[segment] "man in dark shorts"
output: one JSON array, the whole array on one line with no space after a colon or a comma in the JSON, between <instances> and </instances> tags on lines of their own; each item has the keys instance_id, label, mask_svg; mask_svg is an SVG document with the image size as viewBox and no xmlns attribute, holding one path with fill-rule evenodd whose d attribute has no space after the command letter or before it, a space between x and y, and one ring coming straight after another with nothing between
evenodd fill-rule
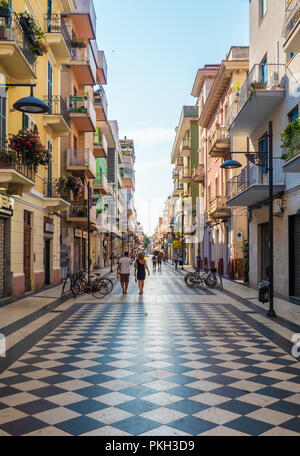
<instances>
[{"instance_id":1,"label":"man in dark shorts","mask_svg":"<svg viewBox=\"0 0 300 456\"><path fill-rule=\"evenodd\" d=\"M117 274L121 273L120 274L120 279L123 292L123 294L127 294L128 284L129 284L130 272L130 267L132 263L131 258L130 260L128 252L125 252L124 256L120 258L118 263Z\"/></svg>"}]
</instances>

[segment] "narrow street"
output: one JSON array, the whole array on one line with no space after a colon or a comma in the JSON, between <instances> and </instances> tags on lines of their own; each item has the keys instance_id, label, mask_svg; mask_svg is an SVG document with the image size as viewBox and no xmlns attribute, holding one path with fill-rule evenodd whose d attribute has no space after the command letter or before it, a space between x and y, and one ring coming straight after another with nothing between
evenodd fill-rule
<instances>
[{"instance_id":1,"label":"narrow street","mask_svg":"<svg viewBox=\"0 0 300 456\"><path fill-rule=\"evenodd\" d=\"M137 287L132 276L127 296L122 296L120 285L116 283L112 294L100 302L86 295L51 309L43 315L33 308L34 314L22 314L22 309L17 310L17 303L5 307L7 315L15 314L14 323L7 324L0 332L10 332L10 344L6 358L0 359L0 436L13 435L93 435L98 436L157 435L171 436L198 435L300 435L300 362L291 355L291 336L299 328L286 303L285 315L272 322L265 317L265 310L254 302L257 291L229 281L224 281L224 291L188 289L184 284L182 272L169 265L163 265L162 272L151 272L151 277L146 279L144 295L139 297ZM26 333L26 325L31 325L31 332ZM20 335L14 340L14 329Z\"/></svg>"}]
</instances>

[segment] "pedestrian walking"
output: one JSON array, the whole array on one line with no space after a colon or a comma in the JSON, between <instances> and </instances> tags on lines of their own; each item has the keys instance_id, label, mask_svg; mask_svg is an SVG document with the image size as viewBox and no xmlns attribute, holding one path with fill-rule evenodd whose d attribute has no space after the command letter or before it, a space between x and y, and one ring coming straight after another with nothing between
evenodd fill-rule
<instances>
[{"instance_id":1,"label":"pedestrian walking","mask_svg":"<svg viewBox=\"0 0 300 456\"><path fill-rule=\"evenodd\" d=\"M152 256L152 259L153 271L156 271L157 257L155 254Z\"/></svg>"},{"instance_id":2,"label":"pedestrian walking","mask_svg":"<svg viewBox=\"0 0 300 456\"><path fill-rule=\"evenodd\" d=\"M138 281L138 284L140 292L139 294L142 295L143 293L144 286L144 282L146 277L146 269L150 277L150 272L148 268L147 263L145 259L144 253L139 253L135 265L135 273L136 281Z\"/></svg>"},{"instance_id":3,"label":"pedestrian walking","mask_svg":"<svg viewBox=\"0 0 300 456\"><path fill-rule=\"evenodd\" d=\"M175 259L175 269L177 270L178 269L178 265L180 258L178 254L176 254Z\"/></svg>"},{"instance_id":4,"label":"pedestrian walking","mask_svg":"<svg viewBox=\"0 0 300 456\"><path fill-rule=\"evenodd\" d=\"M161 270L162 258L163 254L160 252L159 251L157 258L158 268L159 272Z\"/></svg>"},{"instance_id":5,"label":"pedestrian walking","mask_svg":"<svg viewBox=\"0 0 300 456\"><path fill-rule=\"evenodd\" d=\"M123 294L127 294L128 284L129 286L130 271L130 267L132 263L132 261L129 257L129 256L128 252L125 252L123 256L119 259L117 271L117 274L121 273L120 274L120 279L121 285L123 292Z\"/></svg>"}]
</instances>

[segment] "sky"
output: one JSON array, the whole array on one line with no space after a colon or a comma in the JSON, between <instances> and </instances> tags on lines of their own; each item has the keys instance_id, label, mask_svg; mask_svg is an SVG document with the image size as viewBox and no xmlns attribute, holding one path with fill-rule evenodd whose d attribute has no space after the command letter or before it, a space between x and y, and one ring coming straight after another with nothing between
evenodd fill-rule
<instances>
[{"instance_id":1,"label":"sky","mask_svg":"<svg viewBox=\"0 0 300 456\"><path fill-rule=\"evenodd\" d=\"M108 98L108 120L118 120L120 138L125 137L135 140L136 162L136 182L135 203L139 220L148 236L153 233L163 209L165 200L172 192L173 184L170 158L175 135L175 128L178 124L183 105L194 105L197 100L190 95L197 70L207 64L221 63L232 45L248 45L249 41L248 12L249 0L123 0L94 0L97 17L97 38L99 49L104 50L108 66L108 84L104 87Z\"/></svg>"}]
</instances>

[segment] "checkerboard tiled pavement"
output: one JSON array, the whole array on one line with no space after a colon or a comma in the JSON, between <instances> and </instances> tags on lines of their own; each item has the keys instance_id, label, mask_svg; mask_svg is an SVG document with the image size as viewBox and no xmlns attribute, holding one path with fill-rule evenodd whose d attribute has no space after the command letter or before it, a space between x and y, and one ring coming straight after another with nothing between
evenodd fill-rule
<instances>
[{"instance_id":1,"label":"checkerboard tiled pavement","mask_svg":"<svg viewBox=\"0 0 300 456\"><path fill-rule=\"evenodd\" d=\"M215 291L220 303L210 303L210 292L206 296L206 303L189 302L190 290L186 291L181 279L170 269L148 280L144 297L131 303L132 292L136 294L135 284L131 285L128 297L112 302L109 297L101 303L88 303L47 335L0 375L0 435L262 435L300 435L300 363L255 326L236 312L231 304L222 304L222 294ZM165 299L161 302L147 303L145 297L154 291L185 296L181 303ZM170 276L174 278L172 287L167 283Z\"/></svg>"}]
</instances>

